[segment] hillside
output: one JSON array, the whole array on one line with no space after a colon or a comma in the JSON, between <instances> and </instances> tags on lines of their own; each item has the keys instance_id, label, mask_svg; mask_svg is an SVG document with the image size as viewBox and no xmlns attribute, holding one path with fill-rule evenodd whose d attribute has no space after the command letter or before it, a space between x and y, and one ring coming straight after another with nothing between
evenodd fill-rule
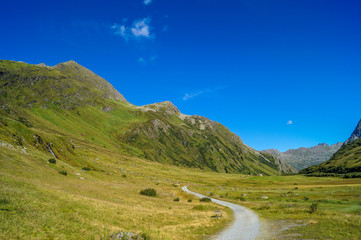
<instances>
[{"instance_id":1,"label":"hillside","mask_svg":"<svg viewBox=\"0 0 361 240\"><path fill-rule=\"evenodd\" d=\"M272 175L291 171L290 167L278 160L245 145L240 138L221 124L199 116L188 116L181 114L177 108L170 102L157 103L139 107L128 103L123 96L104 79L73 61L62 63L53 67L32 65L20 62L6 61L0 61L1 106L0 135L2 144L22 149L37 149L64 161L73 166L84 166L95 169L97 164L87 161L86 148L105 149L122 155L141 158L168 164L205 169L219 172Z\"/></svg>"},{"instance_id":2,"label":"hillside","mask_svg":"<svg viewBox=\"0 0 361 240\"><path fill-rule=\"evenodd\" d=\"M281 152L275 149L264 150L260 152L266 152L271 154L279 158L296 169L299 170L306 168L310 166L319 164L328 160L329 160L332 155L341 147L343 143L338 143L330 145L326 144L327 143L323 143L317 145L313 147L307 148L301 147L303 148L293 149L288 150L285 152Z\"/></svg>"},{"instance_id":3,"label":"hillside","mask_svg":"<svg viewBox=\"0 0 361 240\"><path fill-rule=\"evenodd\" d=\"M359 137L361 126L361 121L360 121L351 135L351 136L339 150L327 161L318 165L304 169L299 173L312 173L316 172L331 173L339 173L341 174L346 173L361 172L361 140Z\"/></svg>"}]
</instances>

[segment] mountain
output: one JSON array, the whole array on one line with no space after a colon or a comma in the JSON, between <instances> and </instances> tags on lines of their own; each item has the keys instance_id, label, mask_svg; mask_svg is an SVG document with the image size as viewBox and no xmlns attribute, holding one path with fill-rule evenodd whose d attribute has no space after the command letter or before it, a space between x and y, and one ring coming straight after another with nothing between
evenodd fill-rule
<instances>
[{"instance_id":1,"label":"mountain","mask_svg":"<svg viewBox=\"0 0 361 240\"><path fill-rule=\"evenodd\" d=\"M358 124L352 133L350 137L351 138L348 138L344 144L347 144L351 142L360 138L361 138L361 118Z\"/></svg>"},{"instance_id":2,"label":"mountain","mask_svg":"<svg viewBox=\"0 0 361 240\"><path fill-rule=\"evenodd\" d=\"M121 156L133 156L162 163L210 170L218 172L273 175L293 171L288 165L266 153L259 152L244 144L238 136L221 124L200 116L190 116L182 114L170 101L142 106L135 106L131 104L107 81L84 67L73 61L62 63L50 68L44 64L34 65L19 62L0 60L0 106L0 139L3 144L7 144L24 149L31 149L45 152L74 166L85 166L92 168L95 164L86 160L90 157L87 148L98 149L104 149L117 153Z\"/></svg>"},{"instance_id":3,"label":"mountain","mask_svg":"<svg viewBox=\"0 0 361 240\"><path fill-rule=\"evenodd\" d=\"M260 152L270 153L274 156L279 158L296 169L300 170L313 165L319 164L328 160L329 160L332 155L344 144L340 142L335 144L331 145L324 143L319 144L313 147L307 148L302 147L297 149L290 149L285 152L281 152L275 149L264 150Z\"/></svg>"},{"instance_id":4,"label":"mountain","mask_svg":"<svg viewBox=\"0 0 361 240\"><path fill-rule=\"evenodd\" d=\"M340 174L346 173L361 172L361 138L360 140L361 121L360 121L353 132L348 140L342 146L329 160L321 164L309 167L300 171L300 173L306 174L311 173L319 172L326 173L342 173Z\"/></svg>"}]
</instances>

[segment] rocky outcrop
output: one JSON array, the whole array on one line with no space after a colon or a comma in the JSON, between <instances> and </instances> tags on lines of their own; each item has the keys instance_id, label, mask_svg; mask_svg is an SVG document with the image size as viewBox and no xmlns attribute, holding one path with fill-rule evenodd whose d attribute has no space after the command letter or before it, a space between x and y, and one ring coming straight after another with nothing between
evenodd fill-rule
<instances>
[{"instance_id":1,"label":"rocky outcrop","mask_svg":"<svg viewBox=\"0 0 361 240\"><path fill-rule=\"evenodd\" d=\"M361 119L358 124L352 133L349 139L348 138L344 144L345 145L360 138L361 138Z\"/></svg>"}]
</instances>

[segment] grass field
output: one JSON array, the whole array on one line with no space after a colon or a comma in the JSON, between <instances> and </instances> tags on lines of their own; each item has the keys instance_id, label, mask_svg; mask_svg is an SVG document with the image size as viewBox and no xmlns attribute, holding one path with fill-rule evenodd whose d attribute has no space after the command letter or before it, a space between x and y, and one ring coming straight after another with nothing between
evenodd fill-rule
<instances>
[{"instance_id":1,"label":"grass field","mask_svg":"<svg viewBox=\"0 0 361 240\"><path fill-rule=\"evenodd\" d=\"M104 152L102 156L88 160L96 163L97 170L85 171L58 160L56 164L47 163L48 155L42 155L38 152L34 155L30 152L26 154L0 146L0 239L108 239L111 233L123 230L138 233L144 233L153 239L200 239L205 238L216 233L232 220L230 211L212 203L202 203L197 199L182 192L178 183L178 177L189 170L166 166L156 163L112 155L112 152ZM156 189L158 195L154 197L140 195L139 191L147 187ZM224 211L224 218L212 218L216 209ZM191 170L189 176L192 181L192 175L197 176L197 171ZM62 170L67 172L67 176L57 173ZM179 202L173 201L177 197L181 198ZM92 155L93 151L89 149L88 156Z\"/></svg>"},{"instance_id":2,"label":"grass field","mask_svg":"<svg viewBox=\"0 0 361 240\"><path fill-rule=\"evenodd\" d=\"M56 164L48 163L49 154L28 150L26 154L17 149L12 149L2 146L0 153L0 239L108 239L110 234L122 230L145 234L153 239L205 239L221 230L232 221L232 214L226 209L212 203L202 203L197 199L181 191L181 186L188 185L191 190L246 206L257 212L262 219L264 232L260 239L298 238L313 239L360 239L361 215L361 179L323 178L296 176L278 176L262 177L217 173L201 170L177 167L125 156L103 149L100 154L97 148L88 148L83 160L91 164L93 170L85 171L66 162L58 160ZM139 191L147 187L157 189L157 197L140 196ZM224 212L224 218L212 218L214 211L219 209ZM317 203L317 210L311 214L310 207L312 203ZM58 171L67 171L67 176L61 175ZM173 201L177 197L181 198L179 202Z\"/></svg>"},{"instance_id":3,"label":"grass field","mask_svg":"<svg viewBox=\"0 0 361 240\"><path fill-rule=\"evenodd\" d=\"M246 206L256 211L263 220L264 234L261 238L280 239L361 239L361 179L326 178L306 177L298 175L296 176L272 176L268 177L230 176L226 179L210 182L207 186L198 184L191 189L199 192ZM311 208L312 203L317 208L312 211Z\"/></svg>"}]
</instances>

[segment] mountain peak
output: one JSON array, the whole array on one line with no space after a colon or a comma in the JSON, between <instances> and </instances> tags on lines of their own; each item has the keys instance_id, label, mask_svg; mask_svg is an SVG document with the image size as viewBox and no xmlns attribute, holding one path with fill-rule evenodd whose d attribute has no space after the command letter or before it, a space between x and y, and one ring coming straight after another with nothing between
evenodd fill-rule
<instances>
[{"instance_id":1,"label":"mountain peak","mask_svg":"<svg viewBox=\"0 0 361 240\"><path fill-rule=\"evenodd\" d=\"M71 60L66 62L60 63L54 66L53 68L62 72L66 73L70 75L74 78L85 83L89 86L91 86L100 91L104 92L104 96L105 98L117 100L123 102L127 102L123 95L118 92L112 85L103 78L73 60Z\"/></svg>"},{"instance_id":2,"label":"mountain peak","mask_svg":"<svg viewBox=\"0 0 361 240\"><path fill-rule=\"evenodd\" d=\"M356 127L352 133L349 139L344 143L345 145L351 142L360 138L361 138L361 118L360 120Z\"/></svg>"}]
</instances>

